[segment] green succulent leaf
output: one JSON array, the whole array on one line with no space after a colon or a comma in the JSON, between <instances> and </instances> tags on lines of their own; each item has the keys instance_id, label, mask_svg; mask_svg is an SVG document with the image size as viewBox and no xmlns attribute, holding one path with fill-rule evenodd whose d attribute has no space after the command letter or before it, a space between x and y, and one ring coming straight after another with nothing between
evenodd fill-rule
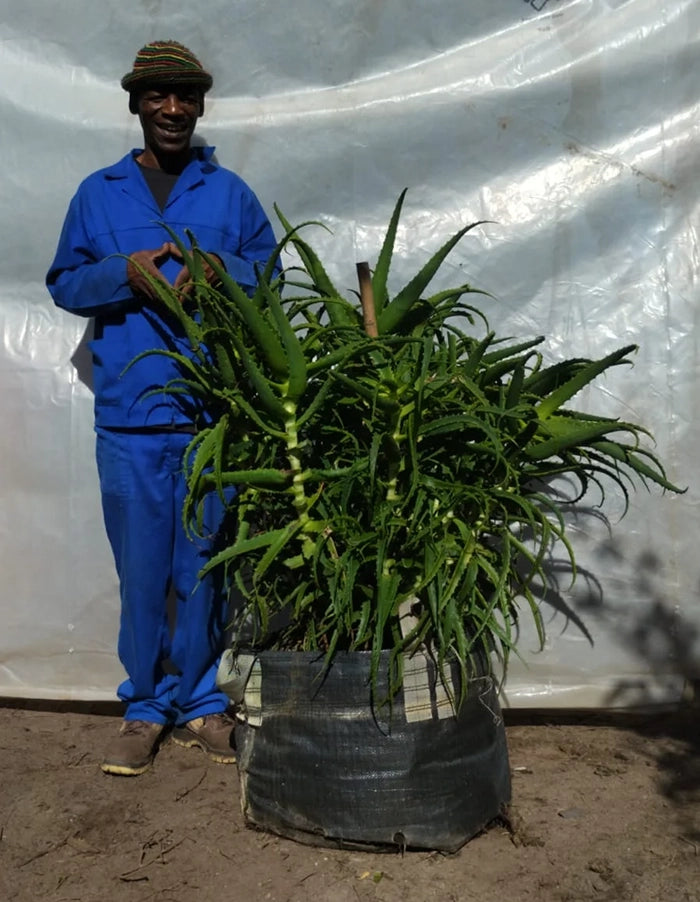
<instances>
[{"instance_id":1,"label":"green succulent leaf","mask_svg":"<svg viewBox=\"0 0 700 902\"><path fill-rule=\"evenodd\" d=\"M389 272L400 215L407 189L403 189L393 211L382 247L380 251L376 267L372 275L372 287L376 312L379 316L389 300L387 286Z\"/></svg>"},{"instance_id":2,"label":"green succulent leaf","mask_svg":"<svg viewBox=\"0 0 700 902\"><path fill-rule=\"evenodd\" d=\"M597 361L589 361L569 380L555 389L547 396L540 401L536 408L540 419L545 419L552 414L598 376L613 366L631 363L628 359L629 354L637 350L637 345L628 345Z\"/></svg>"},{"instance_id":3,"label":"green succulent leaf","mask_svg":"<svg viewBox=\"0 0 700 902\"><path fill-rule=\"evenodd\" d=\"M461 229L441 247L422 268L419 272L384 308L378 318L378 327L380 334L393 333L400 327L401 322L414 305L420 300L422 293L435 275L446 257L463 236L484 222L480 221L468 225Z\"/></svg>"}]
</instances>

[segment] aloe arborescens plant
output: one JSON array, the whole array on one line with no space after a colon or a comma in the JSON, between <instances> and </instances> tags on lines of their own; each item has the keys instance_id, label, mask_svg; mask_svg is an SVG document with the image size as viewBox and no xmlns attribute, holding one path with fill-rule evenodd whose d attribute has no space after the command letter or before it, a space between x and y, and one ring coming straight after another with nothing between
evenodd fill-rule
<instances>
[{"instance_id":1,"label":"aloe arborescens plant","mask_svg":"<svg viewBox=\"0 0 700 902\"><path fill-rule=\"evenodd\" d=\"M675 491L656 455L640 446L643 426L579 412L567 405L580 390L611 367L629 363L634 346L624 347L599 360L573 358L546 366L539 348L543 337L517 342L497 338L470 300L475 291L468 284L429 295L425 291L448 253L473 226L457 232L397 295L389 297L388 275L403 198L396 205L371 281L363 290L364 312L335 288L314 251L277 211L286 233L279 249L292 244L303 264L286 272L284 295L272 259L251 298L194 242L179 249L195 276L193 290L184 298L176 289L159 285L160 296L187 336L193 353L171 352L183 375L167 389L194 397L201 405L205 423L190 445L185 521L196 530L203 497L233 484L239 488L230 542L204 568L226 568L254 612L259 646L319 650L330 658L336 649L370 649L375 679L382 649L391 649L391 688L400 685L402 652L424 643L442 665L449 656L457 660L465 677L475 653L497 651L505 663L514 643L519 604L525 604L543 637L536 587L547 582L546 556L553 542L562 542L574 564L559 506L545 485L552 477L566 476L579 486L578 496L610 479L625 494L634 478ZM216 288L197 277L205 257L221 279ZM271 626L278 612L286 613L281 625Z\"/></svg>"}]
</instances>

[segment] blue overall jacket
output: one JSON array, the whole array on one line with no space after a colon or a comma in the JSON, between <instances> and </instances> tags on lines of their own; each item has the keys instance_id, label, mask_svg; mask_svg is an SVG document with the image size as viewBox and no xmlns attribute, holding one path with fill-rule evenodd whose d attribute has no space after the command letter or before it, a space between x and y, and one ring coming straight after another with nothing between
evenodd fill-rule
<instances>
[{"instance_id":1,"label":"blue overall jacket","mask_svg":"<svg viewBox=\"0 0 700 902\"><path fill-rule=\"evenodd\" d=\"M201 248L218 256L231 276L248 291L256 284L255 265L265 266L276 245L272 228L256 196L238 175L211 162L214 147L193 148L193 158L180 176L161 213L135 159L141 151L133 150L116 164L91 174L81 185L70 203L54 260L47 277L47 287L56 304L67 311L95 319L92 350L96 425L108 428L136 428L185 424L189 419L182 402L161 392L148 393L178 376L174 363L163 355L150 355L124 371L137 354L155 348L189 349L183 336L166 316L161 317L154 306L146 307L133 295L127 279L127 256L137 251L156 249L172 239L163 226L164 222L186 242L185 229L191 230ZM161 272L172 284L183 263L171 257L161 265Z\"/></svg>"}]
</instances>

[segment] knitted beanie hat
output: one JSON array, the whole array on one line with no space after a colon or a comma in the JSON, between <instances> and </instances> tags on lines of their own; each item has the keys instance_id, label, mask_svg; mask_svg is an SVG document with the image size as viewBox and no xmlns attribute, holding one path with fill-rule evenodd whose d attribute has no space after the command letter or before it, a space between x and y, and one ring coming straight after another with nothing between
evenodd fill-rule
<instances>
[{"instance_id":1,"label":"knitted beanie hat","mask_svg":"<svg viewBox=\"0 0 700 902\"><path fill-rule=\"evenodd\" d=\"M204 93L210 89L213 83L213 77L204 70L200 62L189 49L175 41L152 41L140 49L136 55L132 71L123 76L121 83L122 89L131 92L149 84L176 84L197 86Z\"/></svg>"}]
</instances>

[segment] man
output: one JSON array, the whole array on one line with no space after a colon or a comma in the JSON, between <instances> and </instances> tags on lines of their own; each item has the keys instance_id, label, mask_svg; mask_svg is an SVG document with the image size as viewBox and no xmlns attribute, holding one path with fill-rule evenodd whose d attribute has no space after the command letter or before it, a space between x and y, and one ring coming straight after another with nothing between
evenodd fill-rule
<instances>
[{"instance_id":1,"label":"man","mask_svg":"<svg viewBox=\"0 0 700 902\"><path fill-rule=\"evenodd\" d=\"M129 110L140 117L144 144L114 165L91 175L81 184L69 208L46 284L57 306L95 320L93 352L98 467L105 523L120 580L121 614L118 651L128 677L117 690L126 707L123 725L101 764L106 774L137 775L148 769L168 726L176 744L202 747L216 762L235 762L226 697L215 688L215 677L225 616L224 589L209 578L200 583L197 574L209 556L213 539L192 542L182 529L181 512L184 498L183 455L194 431L196 415L193 399L177 399L158 390L178 374L167 355L149 355L125 370L138 353L155 348L186 348L185 337L170 318L145 274L186 289L190 277L164 224L184 239L190 229L203 249L216 256L231 276L249 291L256 284L255 266L266 263L276 246L272 228L255 195L238 176L212 162L213 147L191 147L192 136L213 79L190 50L175 41L156 41L143 46L121 84L129 94ZM204 532L214 537L222 515L220 501L212 497ZM171 589L176 597L175 628L170 634L166 601ZM213 282L215 273L206 267L204 277Z\"/></svg>"}]
</instances>

